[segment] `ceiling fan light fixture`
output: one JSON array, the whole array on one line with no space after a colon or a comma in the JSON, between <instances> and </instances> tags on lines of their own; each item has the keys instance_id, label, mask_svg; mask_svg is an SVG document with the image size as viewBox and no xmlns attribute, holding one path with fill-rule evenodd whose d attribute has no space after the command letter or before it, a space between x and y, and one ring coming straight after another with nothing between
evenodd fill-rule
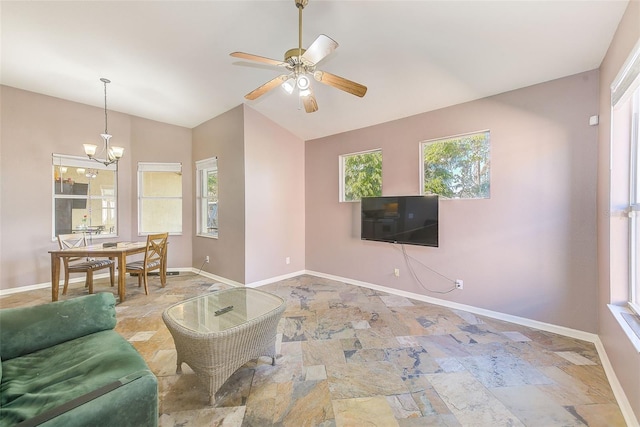
<instances>
[{"instance_id":1,"label":"ceiling fan light fixture","mask_svg":"<svg viewBox=\"0 0 640 427\"><path fill-rule=\"evenodd\" d=\"M308 89L311 83L309 77L306 75L302 74L297 77L297 86L300 91L303 91Z\"/></svg>"},{"instance_id":2,"label":"ceiling fan light fixture","mask_svg":"<svg viewBox=\"0 0 640 427\"><path fill-rule=\"evenodd\" d=\"M289 74L283 74L274 78L245 95L245 99L254 100L278 86L282 87L288 94L292 94L297 88L299 97L307 113L318 111L318 105L311 88L311 76L318 82L335 88L359 97L363 97L368 89L360 84L330 73L317 70L316 65L339 47L337 42L324 34L320 34L307 49L302 48L302 11L308 4L309 0L294 0L295 4L298 9L298 46L285 52L284 61L277 60L242 52L232 52L230 56L285 68Z\"/></svg>"},{"instance_id":3,"label":"ceiling fan light fixture","mask_svg":"<svg viewBox=\"0 0 640 427\"><path fill-rule=\"evenodd\" d=\"M281 86L288 94L292 94L294 89L295 89L296 84L294 79L293 78L288 78L284 83L283 82Z\"/></svg>"}]
</instances>

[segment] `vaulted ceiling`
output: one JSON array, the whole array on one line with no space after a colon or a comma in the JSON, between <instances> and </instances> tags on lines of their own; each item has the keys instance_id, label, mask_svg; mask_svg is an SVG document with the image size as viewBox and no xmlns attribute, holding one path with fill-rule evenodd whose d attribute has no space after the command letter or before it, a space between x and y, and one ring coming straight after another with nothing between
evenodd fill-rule
<instances>
[{"instance_id":1,"label":"vaulted ceiling","mask_svg":"<svg viewBox=\"0 0 640 427\"><path fill-rule=\"evenodd\" d=\"M313 86L319 110L307 115L298 98L277 88L254 101L245 101L244 95L282 73L278 67L248 62L228 56L231 52L241 51L281 60L285 51L298 46L298 11L293 0L265 1L1 1L0 84L96 106L103 107L103 86L99 79L104 76L112 81L108 88L108 109L191 128L244 102L299 137L308 140L457 104L597 68L602 60L627 5L627 0L511 1L345 1L311 0L303 13L303 47L308 47L319 34L325 34L340 43L336 51L320 63L319 68L368 86L368 92L362 99L314 81Z\"/></svg>"}]
</instances>

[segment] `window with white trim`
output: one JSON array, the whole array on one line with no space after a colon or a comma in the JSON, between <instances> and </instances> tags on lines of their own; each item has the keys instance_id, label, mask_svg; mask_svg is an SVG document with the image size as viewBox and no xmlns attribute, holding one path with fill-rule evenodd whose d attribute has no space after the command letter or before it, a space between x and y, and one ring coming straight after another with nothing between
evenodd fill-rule
<instances>
[{"instance_id":1,"label":"window with white trim","mask_svg":"<svg viewBox=\"0 0 640 427\"><path fill-rule=\"evenodd\" d=\"M379 149L363 152L340 155L339 162L340 202L346 202L359 201L363 197L373 197L382 195L382 150Z\"/></svg>"},{"instance_id":2,"label":"window with white trim","mask_svg":"<svg viewBox=\"0 0 640 427\"><path fill-rule=\"evenodd\" d=\"M138 162L138 235L144 235L155 233L167 232L174 235L182 234L182 168L181 163L162 163Z\"/></svg>"},{"instance_id":3,"label":"window with white trim","mask_svg":"<svg viewBox=\"0 0 640 427\"><path fill-rule=\"evenodd\" d=\"M196 211L197 235L199 236L217 238L219 229L218 224L218 170L217 157L207 158L196 162Z\"/></svg>"},{"instance_id":4,"label":"window with white trim","mask_svg":"<svg viewBox=\"0 0 640 427\"><path fill-rule=\"evenodd\" d=\"M631 113L631 144L630 151L631 155L630 174L630 206L629 210L630 224L630 287L629 292L630 296L629 300L630 304L636 313L640 314L640 273L638 270L640 267L640 135L640 88L636 88L631 99L632 104Z\"/></svg>"},{"instance_id":5,"label":"window with white trim","mask_svg":"<svg viewBox=\"0 0 640 427\"><path fill-rule=\"evenodd\" d=\"M611 187L610 191L611 205L611 251L621 255L627 252L628 268L628 304L633 311L640 315L640 40L636 45L611 86ZM619 208L624 208L628 216L627 242L619 238L619 218L623 215L618 215ZM611 284L612 289L619 291L622 263L612 264L611 269L616 278ZM628 183L628 194L624 193Z\"/></svg>"},{"instance_id":6,"label":"window with white trim","mask_svg":"<svg viewBox=\"0 0 640 427\"><path fill-rule=\"evenodd\" d=\"M115 237L117 233L117 164L107 166L84 157L52 154L52 240L59 234L84 233L91 239L98 238Z\"/></svg>"},{"instance_id":7,"label":"window with white trim","mask_svg":"<svg viewBox=\"0 0 640 427\"><path fill-rule=\"evenodd\" d=\"M426 141L421 142L422 160L421 187L424 194L436 194L444 198L466 199L489 198L490 194L490 158L489 131L479 132Z\"/></svg>"}]
</instances>

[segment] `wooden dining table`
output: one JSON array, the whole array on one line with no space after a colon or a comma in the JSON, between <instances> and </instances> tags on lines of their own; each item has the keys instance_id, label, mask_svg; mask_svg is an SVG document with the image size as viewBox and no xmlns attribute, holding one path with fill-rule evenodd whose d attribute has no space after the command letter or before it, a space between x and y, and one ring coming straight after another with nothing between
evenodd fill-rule
<instances>
[{"instance_id":1,"label":"wooden dining table","mask_svg":"<svg viewBox=\"0 0 640 427\"><path fill-rule=\"evenodd\" d=\"M110 247L106 247L100 244L64 249L53 250L49 251L51 258L51 273L52 295L52 301L57 301L59 296L61 259L65 257L84 257L97 258L108 257L117 259L118 277L118 294L120 303L125 301L126 288L125 284L126 270L126 257L133 254L144 253L147 245L146 241L140 242L119 242L116 246Z\"/></svg>"}]
</instances>

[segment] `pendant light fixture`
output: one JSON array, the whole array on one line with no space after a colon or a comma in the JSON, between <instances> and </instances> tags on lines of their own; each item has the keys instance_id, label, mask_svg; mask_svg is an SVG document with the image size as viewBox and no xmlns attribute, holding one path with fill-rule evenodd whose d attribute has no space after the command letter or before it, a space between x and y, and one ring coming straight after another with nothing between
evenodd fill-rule
<instances>
[{"instance_id":1,"label":"pendant light fixture","mask_svg":"<svg viewBox=\"0 0 640 427\"><path fill-rule=\"evenodd\" d=\"M105 125L104 133L100 134L104 141L104 147L100 154L104 153L105 159L100 159L95 157L97 145L93 144L83 144L86 155L91 159L108 166L114 163L117 163L124 153L124 148L122 147L110 146L109 140L113 136L108 133L107 106L107 85L111 81L105 78L100 78L104 85L104 103Z\"/></svg>"}]
</instances>

